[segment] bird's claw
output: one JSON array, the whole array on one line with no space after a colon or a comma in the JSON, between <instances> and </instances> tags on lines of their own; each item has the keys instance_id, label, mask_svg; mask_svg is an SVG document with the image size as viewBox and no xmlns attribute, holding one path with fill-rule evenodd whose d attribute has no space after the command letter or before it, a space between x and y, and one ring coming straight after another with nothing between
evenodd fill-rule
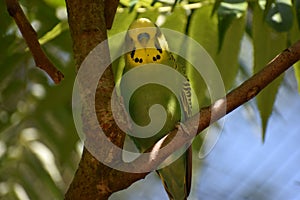
<instances>
[{"instance_id":1,"label":"bird's claw","mask_svg":"<svg viewBox=\"0 0 300 200\"><path fill-rule=\"evenodd\" d=\"M181 122L180 122L175 125L178 130L181 130L185 133L189 135L191 135L189 129Z\"/></svg>"}]
</instances>

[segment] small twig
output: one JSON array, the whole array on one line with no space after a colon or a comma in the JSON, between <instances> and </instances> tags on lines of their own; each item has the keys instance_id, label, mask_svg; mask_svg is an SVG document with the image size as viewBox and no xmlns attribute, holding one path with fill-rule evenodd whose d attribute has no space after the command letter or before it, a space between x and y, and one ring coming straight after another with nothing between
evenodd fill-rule
<instances>
[{"instance_id":1,"label":"small twig","mask_svg":"<svg viewBox=\"0 0 300 200\"><path fill-rule=\"evenodd\" d=\"M7 9L11 17L13 17L20 31L28 46L28 47L32 54L35 62L36 66L40 68L46 72L56 84L60 83L60 82L64 77L64 76L53 64L47 57L39 44L37 34L27 19L24 13L17 0L7 0L5 1L6 3Z\"/></svg>"}]
</instances>

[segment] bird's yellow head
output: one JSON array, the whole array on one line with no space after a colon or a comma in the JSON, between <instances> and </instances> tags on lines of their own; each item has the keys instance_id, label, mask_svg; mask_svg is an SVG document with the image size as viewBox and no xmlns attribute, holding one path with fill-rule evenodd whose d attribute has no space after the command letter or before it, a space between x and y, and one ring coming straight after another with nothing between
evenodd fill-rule
<instances>
[{"instance_id":1,"label":"bird's yellow head","mask_svg":"<svg viewBox=\"0 0 300 200\"><path fill-rule=\"evenodd\" d=\"M142 64L155 63L162 63L165 57L166 57L167 43L163 35L158 27L147 18L139 18L132 23L129 27L126 37L126 51L130 51L125 55L126 64L127 68L130 67L130 68L142 65ZM127 71L128 69L124 69Z\"/></svg>"},{"instance_id":2,"label":"bird's yellow head","mask_svg":"<svg viewBox=\"0 0 300 200\"><path fill-rule=\"evenodd\" d=\"M157 29L156 25L146 18L141 18L136 20L130 25L128 31L129 29L128 35L133 41L136 45L141 47L141 48L145 47L143 48L151 47L152 44L151 43L156 35L157 31L156 29Z\"/></svg>"}]
</instances>

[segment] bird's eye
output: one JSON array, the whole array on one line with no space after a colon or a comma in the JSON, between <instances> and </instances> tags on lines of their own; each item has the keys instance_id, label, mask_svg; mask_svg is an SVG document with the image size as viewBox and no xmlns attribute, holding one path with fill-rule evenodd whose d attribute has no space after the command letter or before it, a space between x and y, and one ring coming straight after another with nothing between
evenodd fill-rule
<instances>
[{"instance_id":1,"label":"bird's eye","mask_svg":"<svg viewBox=\"0 0 300 200\"><path fill-rule=\"evenodd\" d=\"M147 33L141 33L138 35L138 39L140 43L148 42L149 38L150 40L150 35Z\"/></svg>"}]
</instances>

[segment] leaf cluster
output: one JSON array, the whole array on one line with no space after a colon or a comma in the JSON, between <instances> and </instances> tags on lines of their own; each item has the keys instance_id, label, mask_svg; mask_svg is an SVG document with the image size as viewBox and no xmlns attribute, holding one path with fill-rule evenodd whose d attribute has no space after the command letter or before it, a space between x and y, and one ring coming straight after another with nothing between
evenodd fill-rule
<instances>
[{"instance_id":1,"label":"leaf cluster","mask_svg":"<svg viewBox=\"0 0 300 200\"><path fill-rule=\"evenodd\" d=\"M66 74L65 80L57 87L44 72L36 67L27 46L13 20L5 9L4 1L0 2L1 15L0 32L0 108L0 193L1 199L62 199L65 191L72 177L79 159L79 154L76 149L78 139L73 122L71 110L71 95L75 74L71 53L72 49L71 39L66 27L67 23L64 2L51 0L39 1L24 1L20 2L25 13L38 35L45 51L55 65ZM65 12L65 17L61 14Z\"/></svg>"}]
</instances>

